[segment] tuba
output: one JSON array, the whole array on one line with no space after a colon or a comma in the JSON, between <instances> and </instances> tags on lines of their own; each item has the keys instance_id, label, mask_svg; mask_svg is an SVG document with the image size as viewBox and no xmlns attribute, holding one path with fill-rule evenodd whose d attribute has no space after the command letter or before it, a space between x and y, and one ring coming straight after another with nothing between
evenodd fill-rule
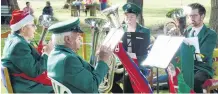
<instances>
[{"instance_id":1,"label":"tuba","mask_svg":"<svg viewBox=\"0 0 218 94\"><path fill-rule=\"evenodd\" d=\"M86 20L85 18L85 23L91 26L92 30L94 30L92 40L92 53L90 63L91 65L96 66L98 60L98 56L95 55L98 53L96 53L98 49L99 49L102 44L103 41L107 34L107 30L104 29L105 26L109 24L106 20L99 18L87 18ZM111 62L109 66L109 71L99 86L99 92L105 93L103 92L109 92L111 89L113 85L115 65L116 63L115 55L112 55L109 60L109 61L106 62Z\"/></svg>"}]
</instances>

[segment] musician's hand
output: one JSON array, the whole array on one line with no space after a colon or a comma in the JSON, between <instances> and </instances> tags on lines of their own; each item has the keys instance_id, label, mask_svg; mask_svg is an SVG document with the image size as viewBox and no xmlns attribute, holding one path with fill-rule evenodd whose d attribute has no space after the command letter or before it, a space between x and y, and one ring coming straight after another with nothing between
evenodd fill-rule
<instances>
[{"instance_id":1,"label":"musician's hand","mask_svg":"<svg viewBox=\"0 0 218 94\"><path fill-rule=\"evenodd\" d=\"M48 44L44 45L43 50L43 52L47 54L48 56L50 53L53 49L53 45L52 41L49 41Z\"/></svg>"},{"instance_id":2,"label":"musician's hand","mask_svg":"<svg viewBox=\"0 0 218 94\"><path fill-rule=\"evenodd\" d=\"M109 61L110 57L111 57L113 52L112 51L111 49L107 47L102 45L99 52L99 60L106 61L104 62L110 63L107 65L110 65L111 62L106 62L108 61Z\"/></svg>"}]
</instances>

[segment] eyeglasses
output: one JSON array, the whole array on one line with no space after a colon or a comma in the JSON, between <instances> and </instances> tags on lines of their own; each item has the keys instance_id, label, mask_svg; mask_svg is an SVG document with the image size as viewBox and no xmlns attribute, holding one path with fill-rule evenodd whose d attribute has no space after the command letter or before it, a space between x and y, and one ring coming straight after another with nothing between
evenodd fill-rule
<instances>
[{"instance_id":1,"label":"eyeglasses","mask_svg":"<svg viewBox=\"0 0 218 94\"><path fill-rule=\"evenodd\" d=\"M198 16L199 15L196 14L192 15L188 15L191 19L193 17L194 18Z\"/></svg>"},{"instance_id":2,"label":"eyeglasses","mask_svg":"<svg viewBox=\"0 0 218 94\"><path fill-rule=\"evenodd\" d=\"M35 24L28 24L23 27L27 26L30 26L36 28L37 28Z\"/></svg>"}]
</instances>

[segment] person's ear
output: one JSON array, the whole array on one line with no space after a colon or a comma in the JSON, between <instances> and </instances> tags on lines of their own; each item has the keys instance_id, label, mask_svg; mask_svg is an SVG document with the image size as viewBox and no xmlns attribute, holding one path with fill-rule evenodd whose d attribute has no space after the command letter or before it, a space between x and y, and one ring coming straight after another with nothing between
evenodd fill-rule
<instances>
[{"instance_id":1,"label":"person's ear","mask_svg":"<svg viewBox=\"0 0 218 94\"><path fill-rule=\"evenodd\" d=\"M65 43L69 44L70 42L70 36L65 36L64 39Z\"/></svg>"},{"instance_id":2,"label":"person's ear","mask_svg":"<svg viewBox=\"0 0 218 94\"><path fill-rule=\"evenodd\" d=\"M202 14L201 16L201 20L204 20L205 14Z\"/></svg>"},{"instance_id":3,"label":"person's ear","mask_svg":"<svg viewBox=\"0 0 218 94\"><path fill-rule=\"evenodd\" d=\"M25 33L25 29L27 28L23 27L20 29L20 33Z\"/></svg>"}]
</instances>

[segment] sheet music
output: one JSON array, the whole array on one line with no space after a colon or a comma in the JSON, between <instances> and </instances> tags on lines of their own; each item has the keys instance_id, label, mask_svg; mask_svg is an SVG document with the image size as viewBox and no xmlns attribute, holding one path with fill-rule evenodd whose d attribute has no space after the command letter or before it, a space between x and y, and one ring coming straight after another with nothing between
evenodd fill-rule
<instances>
[{"instance_id":1,"label":"sheet music","mask_svg":"<svg viewBox=\"0 0 218 94\"><path fill-rule=\"evenodd\" d=\"M193 45L195 48L195 53L200 53L199 43L198 38L199 37L189 37L191 38L186 38L184 39L184 43L186 43L188 45Z\"/></svg>"},{"instance_id":2,"label":"sheet music","mask_svg":"<svg viewBox=\"0 0 218 94\"><path fill-rule=\"evenodd\" d=\"M195 48L195 53L200 53L199 43L198 38L199 37L189 37L191 38L186 38L184 39L184 43L186 43L188 45L193 45ZM203 61L200 55L196 54L194 54L194 59L196 60L197 59L199 61ZM196 55L196 56L195 57L195 55Z\"/></svg>"},{"instance_id":3,"label":"sheet music","mask_svg":"<svg viewBox=\"0 0 218 94\"><path fill-rule=\"evenodd\" d=\"M123 32L122 28L118 29L114 28L111 28L109 33L107 35L102 44L102 45L106 45L104 46L109 47L113 50L114 50L116 46L119 42L123 36L124 34L124 30Z\"/></svg>"},{"instance_id":4,"label":"sheet music","mask_svg":"<svg viewBox=\"0 0 218 94\"><path fill-rule=\"evenodd\" d=\"M179 37L163 36L158 36L149 54L148 55L148 56L145 61L142 62L142 65L147 66L162 68L167 68L167 67L169 64L175 53L176 53L183 41L184 37Z\"/></svg>"}]
</instances>

